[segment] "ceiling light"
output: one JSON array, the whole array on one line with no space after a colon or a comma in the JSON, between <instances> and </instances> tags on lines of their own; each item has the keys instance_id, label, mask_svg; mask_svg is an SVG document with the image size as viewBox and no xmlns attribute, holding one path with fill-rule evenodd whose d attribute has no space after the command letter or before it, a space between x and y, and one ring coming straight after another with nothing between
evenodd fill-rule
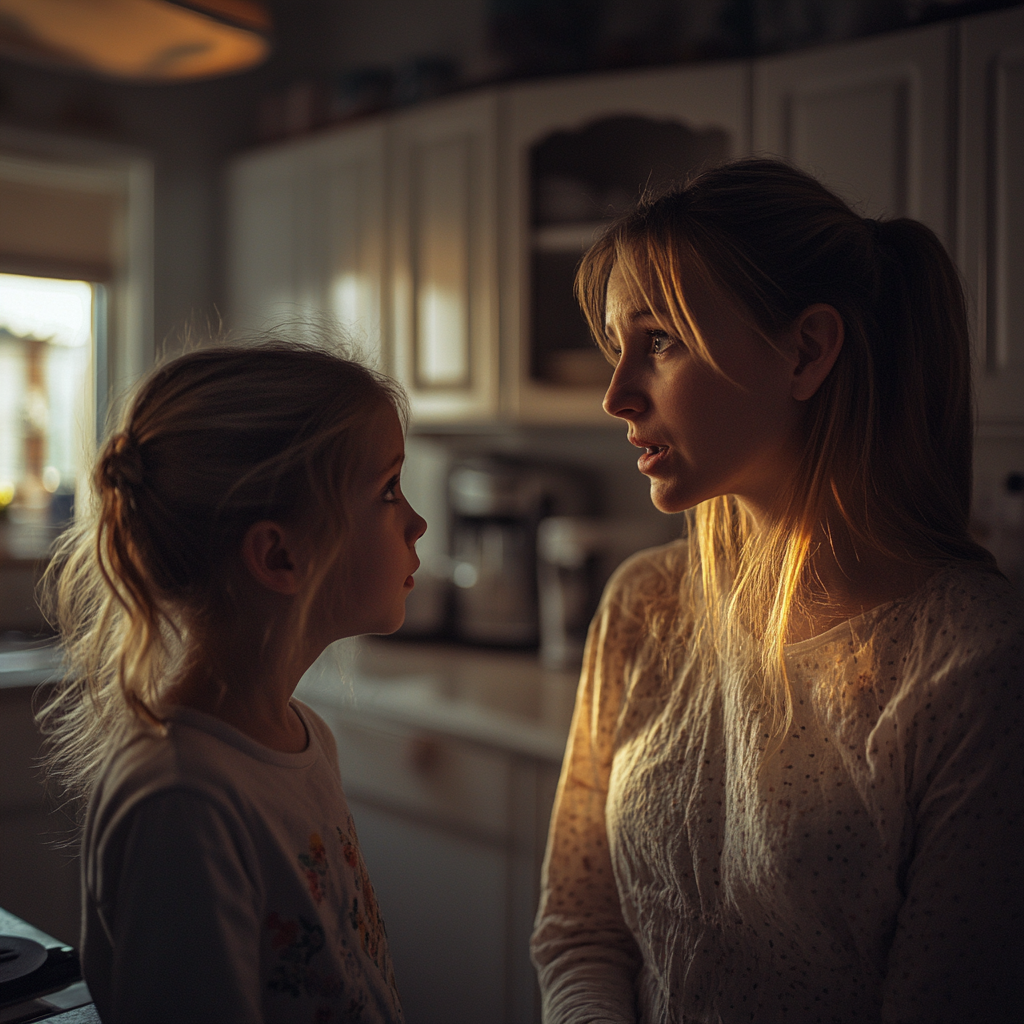
<instances>
[{"instance_id":1,"label":"ceiling light","mask_svg":"<svg viewBox=\"0 0 1024 1024\"><path fill-rule=\"evenodd\" d=\"M108 77L151 82L178 81L211 77L241 71L259 64L270 54L271 19L265 3L253 0L47 0L0 0L0 54L35 63L86 70Z\"/></svg>"}]
</instances>

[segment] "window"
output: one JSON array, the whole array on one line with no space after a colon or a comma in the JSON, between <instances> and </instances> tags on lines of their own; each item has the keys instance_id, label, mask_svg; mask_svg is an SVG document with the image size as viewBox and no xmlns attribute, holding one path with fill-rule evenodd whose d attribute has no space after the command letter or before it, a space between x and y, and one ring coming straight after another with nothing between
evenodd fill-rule
<instances>
[{"instance_id":1,"label":"window","mask_svg":"<svg viewBox=\"0 0 1024 1024\"><path fill-rule=\"evenodd\" d=\"M5 526L7 552L14 557L36 557L43 554L56 533L72 516L76 492L82 493L94 457L98 420L106 410L98 407L97 366L103 365L105 288L88 282L0 273L0 520Z\"/></svg>"}]
</instances>

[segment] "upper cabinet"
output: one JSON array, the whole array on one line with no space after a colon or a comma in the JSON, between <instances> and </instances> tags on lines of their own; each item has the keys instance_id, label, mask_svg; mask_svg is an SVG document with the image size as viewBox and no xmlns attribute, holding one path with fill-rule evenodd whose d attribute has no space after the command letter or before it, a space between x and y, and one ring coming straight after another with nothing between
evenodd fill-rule
<instances>
[{"instance_id":1,"label":"upper cabinet","mask_svg":"<svg viewBox=\"0 0 1024 1024\"><path fill-rule=\"evenodd\" d=\"M954 24L944 24L756 61L754 67L753 104L753 149L758 154L775 154L811 172L866 216L913 217L929 225L948 245L951 241L953 125L952 80L949 71Z\"/></svg>"},{"instance_id":2,"label":"upper cabinet","mask_svg":"<svg viewBox=\"0 0 1024 1024\"><path fill-rule=\"evenodd\" d=\"M499 406L496 177L497 141L496 99L492 93L447 101L394 118L391 128L391 277L393 320L391 337L392 369L409 391L413 417L420 422L494 418Z\"/></svg>"},{"instance_id":3,"label":"upper cabinet","mask_svg":"<svg viewBox=\"0 0 1024 1024\"><path fill-rule=\"evenodd\" d=\"M612 219L632 206L644 189L661 187L706 166L746 154L749 146L748 65L734 62L661 71L620 73L514 87L502 99L502 214L502 412L519 421L550 423L610 422L600 406L612 370L597 349L573 297L573 280L581 255Z\"/></svg>"},{"instance_id":4,"label":"upper cabinet","mask_svg":"<svg viewBox=\"0 0 1024 1024\"><path fill-rule=\"evenodd\" d=\"M715 163L749 154L775 154L814 173L868 216L911 216L929 225L956 254L973 296L982 429L1019 435L1024 428L1024 201L1018 184L1024 176L1024 9L1018 9L749 62L715 62L665 70L620 72L509 86L450 98L241 157L230 168L229 321L235 327L327 313L356 335L382 345L380 363L406 384L415 423L504 420L550 424L610 422L600 408L610 371L594 345L571 292L581 253L640 193Z\"/></svg>"},{"instance_id":5,"label":"upper cabinet","mask_svg":"<svg viewBox=\"0 0 1024 1024\"><path fill-rule=\"evenodd\" d=\"M298 321L322 325L327 331L336 323L372 360L385 361L378 347L386 328L386 227L384 215L385 129L381 123L329 133L304 142L250 155L234 162L228 173L228 314L231 326L244 330L261 330Z\"/></svg>"},{"instance_id":6,"label":"upper cabinet","mask_svg":"<svg viewBox=\"0 0 1024 1024\"><path fill-rule=\"evenodd\" d=\"M961 24L959 189L958 194L959 225L958 238L959 258L971 293L977 368L976 384L982 432L1018 436L1024 431L1024 187L1024 9L1018 8L966 20Z\"/></svg>"}]
</instances>

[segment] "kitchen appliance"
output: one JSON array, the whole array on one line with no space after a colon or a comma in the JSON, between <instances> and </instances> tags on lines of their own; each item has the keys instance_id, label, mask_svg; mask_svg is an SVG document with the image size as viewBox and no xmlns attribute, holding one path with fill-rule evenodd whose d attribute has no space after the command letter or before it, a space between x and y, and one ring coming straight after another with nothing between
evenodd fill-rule
<instances>
[{"instance_id":1,"label":"kitchen appliance","mask_svg":"<svg viewBox=\"0 0 1024 1024\"><path fill-rule=\"evenodd\" d=\"M668 517L661 520L607 519L555 516L538 523L537 564L541 658L546 667L560 669L580 665L588 629L606 582L618 565L633 553L671 539L680 525Z\"/></svg>"},{"instance_id":2,"label":"kitchen appliance","mask_svg":"<svg viewBox=\"0 0 1024 1024\"><path fill-rule=\"evenodd\" d=\"M518 462L494 456L457 461L449 474L448 491L451 514L451 577L453 586L452 631L457 639L473 643L520 647L536 646L539 639L536 545L538 523L549 515L583 515L592 508L590 481L577 471Z\"/></svg>"}]
</instances>

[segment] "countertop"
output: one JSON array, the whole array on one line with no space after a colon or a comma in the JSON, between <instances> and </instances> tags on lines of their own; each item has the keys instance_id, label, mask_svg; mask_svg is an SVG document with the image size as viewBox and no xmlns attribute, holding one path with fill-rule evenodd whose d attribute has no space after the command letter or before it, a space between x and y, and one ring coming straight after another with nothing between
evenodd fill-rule
<instances>
[{"instance_id":1,"label":"countertop","mask_svg":"<svg viewBox=\"0 0 1024 1024\"><path fill-rule=\"evenodd\" d=\"M315 707L325 705L355 718L382 719L556 763L562 759L575 699L578 671L546 669L535 654L364 637L337 643L328 648L301 680L295 695Z\"/></svg>"},{"instance_id":2,"label":"countertop","mask_svg":"<svg viewBox=\"0 0 1024 1024\"><path fill-rule=\"evenodd\" d=\"M562 757L573 708L578 671L544 668L536 654L362 637L332 644L301 679L295 695L314 706L324 705L353 717L382 719L558 763ZM54 642L29 644L0 641L0 689L36 686L60 677L61 656Z\"/></svg>"},{"instance_id":3,"label":"countertop","mask_svg":"<svg viewBox=\"0 0 1024 1024\"><path fill-rule=\"evenodd\" d=\"M0 639L0 689L23 687L33 687L42 683L55 681L60 678L62 661L60 652L54 641L37 641Z\"/></svg>"}]
</instances>

